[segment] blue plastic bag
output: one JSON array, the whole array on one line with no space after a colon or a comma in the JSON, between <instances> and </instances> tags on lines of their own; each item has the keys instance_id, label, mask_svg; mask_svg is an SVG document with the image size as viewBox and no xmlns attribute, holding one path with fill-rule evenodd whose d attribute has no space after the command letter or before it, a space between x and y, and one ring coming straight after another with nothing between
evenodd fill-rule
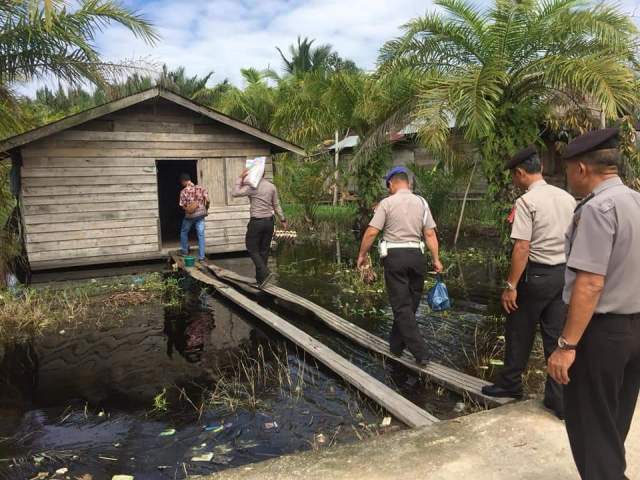
<instances>
[{"instance_id":1,"label":"blue plastic bag","mask_svg":"<svg viewBox=\"0 0 640 480\"><path fill-rule=\"evenodd\" d=\"M439 273L436 277L436 283L429 291L427 295L427 302L433 312L443 311L451 308L451 302L449 297L448 290Z\"/></svg>"}]
</instances>

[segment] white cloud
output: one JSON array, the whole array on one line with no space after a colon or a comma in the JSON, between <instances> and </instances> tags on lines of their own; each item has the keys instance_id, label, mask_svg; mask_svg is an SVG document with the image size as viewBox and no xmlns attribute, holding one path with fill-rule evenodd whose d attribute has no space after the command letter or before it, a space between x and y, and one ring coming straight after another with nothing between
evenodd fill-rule
<instances>
[{"instance_id":1,"label":"white cloud","mask_svg":"<svg viewBox=\"0 0 640 480\"><path fill-rule=\"evenodd\" d=\"M268 67L279 69L282 63L275 46L285 49L300 36L314 38L317 44L329 43L344 57L352 59L362 68L371 69L375 66L378 51L384 42L400 34L400 25L435 8L430 0L161 0L125 0L125 4L141 13L154 24L162 37L158 44L152 47L133 37L131 33L119 26L109 26L97 37L97 44L104 58L112 61L145 58L159 65L165 63L171 68L185 66L189 75L215 72L212 83L227 78L238 85L241 81L240 68L253 67L260 69ZM619 5L624 12L640 12L640 0L623 0ZM32 83L24 91L31 94L36 88ZM477 0L477 4L487 4L489 0Z\"/></svg>"},{"instance_id":2,"label":"white cloud","mask_svg":"<svg viewBox=\"0 0 640 480\"><path fill-rule=\"evenodd\" d=\"M407 0L213 0L152 0L129 0L124 3L141 13L155 25L162 38L156 45L152 47L133 37L131 33L119 26L108 27L97 37L97 45L104 58L111 61L145 58L159 65L165 63L171 68L185 65L188 75L203 74L214 71L213 83L226 78L237 84L241 83L240 68L253 67L260 69L268 67L280 68L281 60L275 46L285 50L300 36L314 38L317 44L329 43L344 57L352 59L362 68L369 69L374 68L378 50L384 42L400 33L400 26L412 18L423 14L431 5L429 1ZM25 91L31 94L35 87L31 85Z\"/></svg>"}]
</instances>

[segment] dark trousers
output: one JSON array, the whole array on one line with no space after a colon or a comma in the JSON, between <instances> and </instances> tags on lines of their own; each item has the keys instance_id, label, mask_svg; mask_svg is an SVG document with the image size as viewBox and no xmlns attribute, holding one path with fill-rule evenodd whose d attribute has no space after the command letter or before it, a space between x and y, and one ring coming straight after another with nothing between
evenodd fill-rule
<instances>
[{"instance_id":1,"label":"dark trousers","mask_svg":"<svg viewBox=\"0 0 640 480\"><path fill-rule=\"evenodd\" d=\"M625 478L626 465L624 444L633 416L640 388L640 314L632 316L606 314L594 316L581 339L576 354L576 359L569 371L570 382L565 389L565 414L566 426L575 462L583 480L621 480Z\"/></svg>"},{"instance_id":2,"label":"dark trousers","mask_svg":"<svg viewBox=\"0 0 640 480\"><path fill-rule=\"evenodd\" d=\"M256 268L256 280L259 284L269 275L268 263L268 259L270 247L274 231L274 221L273 217L268 217L264 218L251 218L248 227L246 235L246 248Z\"/></svg>"},{"instance_id":3,"label":"dark trousers","mask_svg":"<svg viewBox=\"0 0 640 480\"><path fill-rule=\"evenodd\" d=\"M565 265L560 265L552 267L530 263L518 287L517 310L507 316L505 366L501 371L496 383L503 388L515 391L522 390L522 375L527 365L535 338L537 326L540 325L545 359L549 357L557 347L557 340L564 326L567 308L562 299ZM545 388L545 404L561 413L563 407L562 386L555 382L551 377L547 377Z\"/></svg>"},{"instance_id":4,"label":"dark trousers","mask_svg":"<svg viewBox=\"0 0 640 480\"><path fill-rule=\"evenodd\" d=\"M407 347L417 360L426 359L428 354L426 344L422 336L417 323L415 314L419 306L423 290L426 265L424 256L419 249L390 249L387 256L383 259L385 283L394 316L394 320L390 337L390 349L395 354L399 354Z\"/></svg>"}]
</instances>

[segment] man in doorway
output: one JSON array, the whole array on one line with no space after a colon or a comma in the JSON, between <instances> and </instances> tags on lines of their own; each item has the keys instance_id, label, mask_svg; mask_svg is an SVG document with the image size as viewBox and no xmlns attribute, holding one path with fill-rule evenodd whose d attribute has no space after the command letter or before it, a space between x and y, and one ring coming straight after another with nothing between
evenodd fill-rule
<instances>
[{"instance_id":1,"label":"man in doorway","mask_svg":"<svg viewBox=\"0 0 640 480\"><path fill-rule=\"evenodd\" d=\"M199 253L198 259L202 262L206 261L205 228L205 219L210 204L209 200L208 191L203 187L192 182L190 175L186 173L182 173L179 178L180 183L182 187L179 198L179 205L184 211L184 216L181 228L180 237L182 255L187 255L189 252L189 233L194 226L197 234Z\"/></svg>"},{"instance_id":2,"label":"man in doorway","mask_svg":"<svg viewBox=\"0 0 640 480\"><path fill-rule=\"evenodd\" d=\"M365 268L368 264L368 253L379 233L383 230L383 240L381 244L381 255L384 267L385 282L394 317L390 338L390 349L392 354L400 356L406 347L410 351L419 365L426 365L429 357L426 344L419 329L416 319L416 314L422 296L426 266L423 237L430 252L435 271L440 272L444 269L439 258L439 246L435 230L436 225L426 200L412 193L410 186L409 170L405 167L399 166L391 169L384 178L390 195L379 203L363 237L357 261L357 268Z\"/></svg>"},{"instance_id":3,"label":"man in doorway","mask_svg":"<svg viewBox=\"0 0 640 480\"><path fill-rule=\"evenodd\" d=\"M248 174L248 169L244 169L232 190L232 197L248 197L250 202L250 218L246 235L246 248L255 266L256 272L256 282L260 289L267 285L273 276L268 267L268 257L274 230L274 214L278 216L285 230L287 229L287 222L281 207L276 186L263 177L255 188L244 182Z\"/></svg>"},{"instance_id":4,"label":"man in doorway","mask_svg":"<svg viewBox=\"0 0 640 480\"><path fill-rule=\"evenodd\" d=\"M516 201L510 220L512 224L511 238L514 242L509 272L501 299L503 308L507 315L505 364L494 385L483 387L482 392L488 396L521 398L523 394L522 377L530 356L538 324L542 335L545 359L549 357L555 348L566 316L566 307L562 299L566 258L564 249L565 235L571 221L576 202L566 191L546 183L542 174L542 163L535 147L531 146L519 152L507 162L506 169L510 169L513 185L526 192ZM549 376L545 385L544 405L555 413L558 418L563 419L563 406L562 387Z\"/></svg>"},{"instance_id":5,"label":"man in doorway","mask_svg":"<svg viewBox=\"0 0 640 480\"><path fill-rule=\"evenodd\" d=\"M618 146L618 129L611 128L589 132L573 140L564 151L569 188L576 196L584 198L576 210L567 237L567 263L564 299L569 305L567 319L556 350L548 360L548 372L559 383L565 385L565 404L566 426L574 459L582 480L622 480L626 478L625 442L633 417L640 389L640 297L638 290L640 274L640 194L624 185L618 173L622 158Z\"/></svg>"}]
</instances>

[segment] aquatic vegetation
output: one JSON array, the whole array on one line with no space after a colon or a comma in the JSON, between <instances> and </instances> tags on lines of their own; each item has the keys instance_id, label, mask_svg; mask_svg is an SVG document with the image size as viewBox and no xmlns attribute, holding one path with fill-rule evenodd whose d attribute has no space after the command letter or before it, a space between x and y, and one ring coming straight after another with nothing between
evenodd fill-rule
<instances>
[{"instance_id":1,"label":"aquatic vegetation","mask_svg":"<svg viewBox=\"0 0 640 480\"><path fill-rule=\"evenodd\" d=\"M153 400L153 406L152 413L166 413L169 408L169 403L167 399L167 389L163 388L162 392L155 396Z\"/></svg>"},{"instance_id":2,"label":"aquatic vegetation","mask_svg":"<svg viewBox=\"0 0 640 480\"><path fill-rule=\"evenodd\" d=\"M124 319L133 313L131 308L156 301L168 306L178 305L180 298L180 288L178 278L166 277L159 273L151 273L145 275L120 277L100 281L92 280L69 286L38 288L25 288L14 291L0 289L0 342L24 342L41 335L48 331L57 331L75 327L85 322L90 321L97 325L106 320L115 321Z\"/></svg>"}]
</instances>

